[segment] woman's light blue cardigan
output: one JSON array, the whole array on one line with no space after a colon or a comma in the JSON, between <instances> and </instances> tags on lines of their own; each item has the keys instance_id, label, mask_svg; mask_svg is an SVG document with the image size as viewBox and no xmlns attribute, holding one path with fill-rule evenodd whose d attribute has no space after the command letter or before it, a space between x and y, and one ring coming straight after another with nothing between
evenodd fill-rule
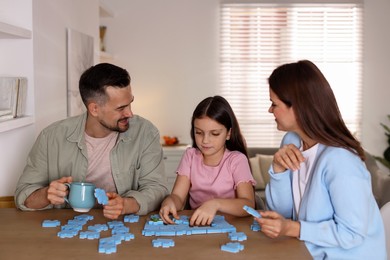
<instances>
[{"instance_id":1,"label":"woman's light blue cardigan","mask_svg":"<svg viewBox=\"0 0 390 260\"><path fill-rule=\"evenodd\" d=\"M312 173L301 201L299 212L295 212L293 203L292 186L292 170L287 170L282 173L275 174L271 165L269 172L271 179L266 188L266 197L268 209L275 211L287 218L299 221L301 225L299 240L303 240L314 259L387 259L386 252L384 227L378 206L372 193L370 173L366 169L364 164L358 156L343 148L332 147L319 144L317 154ZM299 136L289 131L283 139L282 145L293 144L300 148L301 142Z\"/></svg>"}]
</instances>

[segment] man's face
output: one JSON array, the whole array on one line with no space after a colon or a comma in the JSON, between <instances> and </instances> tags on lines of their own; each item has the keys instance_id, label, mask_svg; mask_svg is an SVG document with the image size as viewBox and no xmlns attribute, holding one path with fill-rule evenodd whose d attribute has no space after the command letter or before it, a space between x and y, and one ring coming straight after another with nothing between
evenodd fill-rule
<instances>
[{"instance_id":1,"label":"man's face","mask_svg":"<svg viewBox=\"0 0 390 260\"><path fill-rule=\"evenodd\" d=\"M133 115L131 108L131 103L133 102L134 98L131 91L131 87L129 86L125 88L106 87L107 100L106 103L102 105L98 105L98 110L96 118L100 125L108 130L112 131L123 132L127 131L129 127L129 120Z\"/></svg>"}]
</instances>

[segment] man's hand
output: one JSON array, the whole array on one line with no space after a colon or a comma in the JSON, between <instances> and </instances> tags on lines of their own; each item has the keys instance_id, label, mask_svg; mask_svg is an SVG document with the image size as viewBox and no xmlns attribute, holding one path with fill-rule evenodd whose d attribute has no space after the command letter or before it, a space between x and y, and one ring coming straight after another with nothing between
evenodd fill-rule
<instances>
[{"instance_id":1,"label":"man's hand","mask_svg":"<svg viewBox=\"0 0 390 260\"><path fill-rule=\"evenodd\" d=\"M50 183L49 186L39 189L34 192L26 199L24 204L27 208L36 209L40 209L45 207L51 204L55 205L59 205L64 203L64 197L68 195L68 188L64 183L72 183L72 177L62 177L61 179L55 180Z\"/></svg>"},{"instance_id":2,"label":"man's hand","mask_svg":"<svg viewBox=\"0 0 390 260\"><path fill-rule=\"evenodd\" d=\"M116 219L122 214L124 214L125 202L124 198L115 193L107 193L108 199L109 199L108 204L103 207L103 213L106 218L112 219Z\"/></svg>"},{"instance_id":3,"label":"man's hand","mask_svg":"<svg viewBox=\"0 0 390 260\"><path fill-rule=\"evenodd\" d=\"M62 177L61 179L57 180L51 182L47 190L47 198L50 203L50 204L57 205L63 204L65 202L64 198L68 195L69 191L67 185L66 187L65 183L71 183L72 181L72 177Z\"/></svg>"}]
</instances>

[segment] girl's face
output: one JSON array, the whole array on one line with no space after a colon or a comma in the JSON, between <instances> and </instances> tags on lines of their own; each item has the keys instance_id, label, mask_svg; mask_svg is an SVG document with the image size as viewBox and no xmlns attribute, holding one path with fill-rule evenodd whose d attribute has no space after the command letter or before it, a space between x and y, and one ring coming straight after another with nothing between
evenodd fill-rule
<instances>
[{"instance_id":1,"label":"girl's face","mask_svg":"<svg viewBox=\"0 0 390 260\"><path fill-rule=\"evenodd\" d=\"M298 127L293 108L292 107L288 107L284 102L280 100L278 96L273 92L271 88L269 90L270 95L271 105L268 111L269 113L273 113L275 120L277 124L277 129L281 131L297 131Z\"/></svg>"},{"instance_id":2,"label":"girl's face","mask_svg":"<svg viewBox=\"0 0 390 260\"><path fill-rule=\"evenodd\" d=\"M194 131L195 141L197 146L202 153L204 158L209 157L215 157L222 156L218 159L221 159L223 155L225 148L225 142L230 138L231 130L228 131L225 126L212 119L208 117L202 117L204 118L194 119Z\"/></svg>"}]
</instances>

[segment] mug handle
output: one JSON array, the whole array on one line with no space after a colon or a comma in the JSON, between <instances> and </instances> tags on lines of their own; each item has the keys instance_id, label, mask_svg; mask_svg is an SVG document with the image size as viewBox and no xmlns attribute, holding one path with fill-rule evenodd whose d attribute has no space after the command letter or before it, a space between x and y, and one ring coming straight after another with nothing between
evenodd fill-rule
<instances>
[{"instance_id":1,"label":"mug handle","mask_svg":"<svg viewBox=\"0 0 390 260\"><path fill-rule=\"evenodd\" d=\"M69 205L70 203L68 199L68 196L65 196L64 199ZM64 183L64 186L65 184L68 188L69 191L70 189L70 183Z\"/></svg>"}]
</instances>

